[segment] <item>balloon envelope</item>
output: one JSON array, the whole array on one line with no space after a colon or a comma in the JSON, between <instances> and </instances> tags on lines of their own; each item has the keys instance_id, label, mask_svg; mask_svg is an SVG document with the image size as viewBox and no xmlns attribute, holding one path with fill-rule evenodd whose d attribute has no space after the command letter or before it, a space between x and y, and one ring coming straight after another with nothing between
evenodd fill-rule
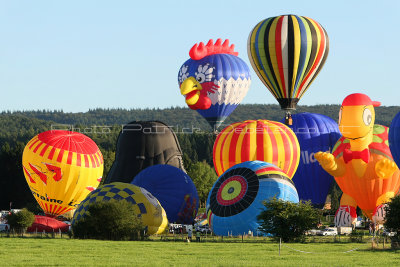
<instances>
[{"instance_id":1,"label":"balloon envelope","mask_svg":"<svg viewBox=\"0 0 400 267\"><path fill-rule=\"evenodd\" d=\"M264 208L263 202L275 197L286 201L299 202L297 191L293 183L284 172L272 164L259 161L248 161L234 166L227 170L215 183L209 194L206 207L209 225L215 234L224 236L231 235L235 236L240 235L246 235L250 231L256 234L260 226L257 217Z\"/></svg>"},{"instance_id":2,"label":"balloon envelope","mask_svg":"<svg viewBox=\"0 0 400 267\"><path fill-rule=\"evenodd\" d=\"M146 229L148 234L159 234L165 231L165 230L168 225L168 221L164 209L153 195L143 188L131 184L117 182L101 186L89 194L85 200L81 202L74 215L72 222L73 225L83 218L88 210L90 204L94 202L116 200L125 200L132 204L135 209L135 213L141 220Z\"/></svg>"},{"instance_id":3,"label":"balloon envelope","mask_svg":"<svg viewBox=\"0 0 400 267\"><path fill-rule=\"evenodd\" d=\"M27 232L41 232L45 231L47 233L52 233L56 232L57 234L61 229L61 232L68 232L70 227L69 225L63 222L56 220L56 219L45 216L43 216L35 215L35 220L31 226L27 228Z\"/></svg>"},{"instance_id":4,"label":"balloon envelope","mask_svg":"<svg viewBox=\"0 0 400 267\"><path fill-rule=\"evenodd\" d=\"M334 178L325 171L314 157L315 153L322 151L331 153L332 150L337 141L341 136L337 123L332 119L324 115L311 113L300 113L292 115L293 124L289 126L296 135L300 145L300 161L296 172L292 179L295 185L299 195L299 198L306 201L309 200L315 205L324 205L330 186Z\"/></svg>"},{"instance_id":5,"label":"balloon envelope","mask_svg":"<svg viewBox=\"0 0 400 267\"><path fill-rule=\"evenodd\" d=\"M115 159L105 179L104 184L115 182L121 182L130 183L139 172L149 166L160 164L168 164L179 168L185 171L182 158L182 152L177 137L171 128L163 122L157 121L133 121L124 125L118 137L116 148Z\"/></svg>"},{"instance_id":6,"label":"balloon envelope","mask_svg":"<svg viewBox=\"0 0 400 267\"><path fill-rule=\"evenodd\" d=\"M243 122L233 123L221 131L218 135L215 141L213 151L213 161L216 172L219 176L229 168L239 163L256 160L270 162L281 169L292 179L299 163L300 155L300 147L296 136L290 128L279 122L264 120L248 120Z\"/></svg>"},{"instance_id":7,"label":"balloon envelope","mask_svg":"<svg viewBox=\"0 0 400 267\"><path fill-rule=\"evenodd\" d=\"M67 212L76 208L83 199L93 190L98 186L101 180L103 172L103 158L101 152L95 143L88 137L80 133L60 130L51 130L39 134L29 141L24 150L23 155L22 162L24 174L27 182L33 195L47 216L57 216Z\"/></svg>"},{"instance_id":8,"label":"balloon envelope","mask_svg":"<svg viewBox=\"0 0 400 267\"><path fill-rule=\"evenodd\" d=\"M319 23L312 19L307 17L292 15L282 15L284 16L270 17L258 23L251 32L248 39L248 55L253 68L263 83L278 101L282 109L295 109L298 102L322 68L326 60L329 50L329 42L327 33Z\"/></svg>"},{"instance_id":9,"label":"balloon envelope","mask_svg":"<svg viewBox=\"0 0 400 267\"><path fill-rule=\"evenodd\" d=\"M376 164L383 159L393 160L391 152L389 148L388 136L389 128L378 124L374 124L373 129L373 138L371 144L369 144L370 159L363 177L358 177L354 171L349 169L353 167L350 160L346 165L346 170L349 170L342 177L335 177L336 182L344 193L352 197L363 211L364 215L372 219L372 216L375 209L383 197L387 194L391 195L394 192L398 192L400 185L400 172L398 169L390 176L383 179L378 177L376 173ZM333 149L332 153L337 159L342 158L346 150L350 150L350 140L342 136L337 142Z\"/></svg>"},{"instance_id":10,"label":"balloon envelope","mask_svg":"<svg viewBox=\"0 0 400 267\"><path fill-rule=\"evenodd\" d=\"M240 103L247 93L251 82L250 71L246 63L235 54L230 54L229 50L225 51L221 48L221 52L215 53L210 52L196 58L191 52L191 58L184 63L181 67L178 76L178 81L182 94L185 95L186 102L190 108L195 110L206 119L213 128L218 127L233 111ZM212 39L205 47L206 51L208 46L215 51L216 47L223 47L219 38L216 43L212 45Z\"/></svg>"},{"instance_id":11,"label":"balloon envelope","mask_svg":"<svg viewBox=\"0 0 400 267\"><path fill-rule=\"evenodd\" d=\"M390 130L388 135L389 143L390 150L393 157L393 160L396 162L397 166L400 166L400 112L396 114L390 125Z\"/></svg>"},{"instance_id":12,"label":"balloon envelope","mask_svg":"<svg viewBox=\"0 0 400 267\"><path fill-rule=\"evenodd\" d=\"M197 214L199 203L199 199L196 187L190 177L180 169L169 165L154 165L143 170L133 179L132 184L144 188L157 198L165 210L169 221L186 224L192 224Z\"/></svg>"}]
</instances>

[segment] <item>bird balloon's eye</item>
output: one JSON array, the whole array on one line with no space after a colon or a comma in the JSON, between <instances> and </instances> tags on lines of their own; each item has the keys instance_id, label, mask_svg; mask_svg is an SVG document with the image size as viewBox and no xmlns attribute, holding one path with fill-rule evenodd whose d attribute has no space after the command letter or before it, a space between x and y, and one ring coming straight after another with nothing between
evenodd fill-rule
<instances>
[{"instance_id":1,"label":"bird balloon's eye","mask_svg":"<svg viewBox=\"0 0 400 267\"><path fill-rule=\"evenodd\" d=\"M365 107L363 114L363 120L364 124L368 126L369 125L371 124L372 120L372 111L370 109L366 108Z\"/></svg>"},{"instance_id":2,"label":"bird balloon's eye","mask_svg":"<svg viewBox=\"0 0 400 267\"><path fill-rule=\"evenodd\" d=\"M196 76L196 80L200 83L203 83L204 82L206 78L204 73L198 73Z\"/></svg>"}]
</instances>

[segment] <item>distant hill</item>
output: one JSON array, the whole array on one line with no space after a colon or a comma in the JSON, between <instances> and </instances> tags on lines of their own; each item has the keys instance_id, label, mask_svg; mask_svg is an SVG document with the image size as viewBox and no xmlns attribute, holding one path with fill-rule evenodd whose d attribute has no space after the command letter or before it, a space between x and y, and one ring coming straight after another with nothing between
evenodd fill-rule
<instances>
[{"instance_id":1,"label":"distant hill","mask_svg":"<svg viewBox=\"0 0 400 267\"><path fill-rule=\"evenodd\" d=\"M122 125L137 120L158 120L166 123L171 126L175 127L184 128L193 127L208 131L210 128L205 120L195 111L188 108L176 107L161 109L133 109L129 110L125 109L94 109L87 112L71 113L60 111L28 111L6 112L0 113L0 120L8 120L5 118L18 118L18 121L24 118L32 118L38 120L47 121L42 125L55 124L65 124L73 126L81 125L82 126L103 126ZM278 105L244 104L239 106L228 118L225 122L225 124L251 119L266 119L278 121L284 119L284 111L281 110ZM315 105L313 106L299 106L296 112L309 112L322 114L337 120L340 105ZM376 123L389 126L392 119L400 110L400 106L376 107ZM26 125L34 123L34 121Z\"/></svg>"}]
</instances>

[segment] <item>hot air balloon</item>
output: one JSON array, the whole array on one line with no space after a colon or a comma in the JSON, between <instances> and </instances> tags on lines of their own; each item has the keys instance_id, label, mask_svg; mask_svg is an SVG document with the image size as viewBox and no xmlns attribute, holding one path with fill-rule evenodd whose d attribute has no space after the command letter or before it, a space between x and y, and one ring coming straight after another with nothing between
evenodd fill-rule
<instances>
[{"instance_id":1,"label":"hot air balloon","mask_svg":"<svg viewBox=\"0 0 400 267\"><path fill-rule=\"evenodd\" d=\"M248 234L249 230L254 233L258 233L259 224L257 217L264 207L263 202L275 197L286 201L299 202L297 191L293 183L283 171L272 164L260 161L250 161L238 164L230 168L216 181L211 190L207 199L206 210L209 224L213 232L217 235L225 236L230 235L234 236Z\"/></svg>"},{"instance_id":2,"label":"hot air balloon","mask_svg":"<svg viewBox=\"0 0 400 267\"><path fill-rule=\"evenodd\" d=\"M169 126L162 122L158 121L133 121L123 126L119 134L116 147L115 159L105 180L104 184L115 182L121 182L130 183L139 172L149 166L160 164L166 164L177 167L185 171L183 164L182 151L175 133Z\"/></svg>"},{"instance_id":3,"label":"hot air balloon","mask_svg":"<svg viewBox=\"0 0 400 267\"><path fill-rule=\"evenodd\" d=\"M180 169L169 165L153 165L143 170L133 179L132 184L144 188L157 198L165 210L169 221L172 222L187 224L192 224L197 214L199 203L199 199L196 187L190 177Z\"/></svg>"},{"instance_id":4,"label":"hot air balloon","mask_svg":"<svg viewBox=\"0 0 400 267\"><path fill-rule=\"evenodd\" d=\"M65 233L69 231L70 225L64 222L62 222L54 218L52 218L45 216L35 215L35 219L33 223L30 227L27 228L27 232L41 232L52 233L56 232L56 233L60 231Z\"/></svg>"},{"instance_id":5,"label":"hot air balloon","mask_svg":"<svg viewBox=\"0 0 400 267\"><path fill-rule=\"evenodd\" d=\"M317 206L323 206L331 184L333 180L333 177L325 171L314 157L314 154L320 151L331 152L336 143L341 136L337 123L332 119L324 115L312 113L300 113L292 115L293 124L289 126L296 135L300 145L300 161L296 172L292 179L295 185L301 200L311 200L312 203Z\"/></svg>"},{"instance_id":6,"label":"hot air balloon","mask_svg":"<svg viewBox=\"0 0 400 267\"><path fill-rule=\"evenodd\" d=\"M289 178L292 178L298 166L300 157L300 147L296 136L290 128L279 122L264 120L246 120L248 121L234 123L222 130L218 135L215 141L213 149L213 157L214 167L218 176L234 165L247 161L259 160L272 163L281 169L287 174Z\"/></svg>"},{"instance_id":7,"label":"hot air balloon","mask_svg":"<svg viewBox=\"0 0 400 267\"><path fill-rule=\"evenodd\" d=\"M229 46L228 38L223 44L220 38L214 44L212 39L205 45L201 42L193 46L189 52L190 58L181 66L178 76L178 81L181 94L185 96L186 103L191 109L196 110L206 119L213 129L219 127L224 120L228 117L239 104L246 95L251 83L250 72L246 63L238 57L238 52L234 52L234 45Z\"/></svg>"},{"instance_id":8,"label":"hot air balloon","mask_svg":"<svg viewBox=\"0 0 400 267\"><path fill-rule=\"evenodd\" d=\"M60 130L51 130L39 134L29 141L24 150L22 160L24 174L27 182L33 195L47 216L53 217L60 215L76 208L83 199L93 190L98 186L102 178L103 170L103 158L101 152L93 140L83 134L75 132Z\"/></svg>"},{"instance_id":9,"label":"hot air balloon","mask_svg":"<svg viewBox=\"0 0 400 267\"><path fill-rule=\"evenodd\" d=\"M85 200L81 202L74 214L72 225L73 225L83 218L88 210L90 204L94 202L116 200L125 200L132 204L135 209L135 213L141 220L146 229L146 233L150 235L155 234L159 234L165 231L165 230L168 225L168 221L164 209L153 195L143 188L131 184L117 182L108 184L99 187L88 195Z\"/></svg>"},{"instance_id":10,"label":"hot air balloon","mask_svg":"<svg viewBox=\"0 0 400 267\"><path fill-rule=\"evenodd\" d=\"M393 158L397 165L398 166L400 166L400 112L396 114L390 125L390 129L388 137L389 141L389 147L392 154Z\"/></svg>"},{"instance_id":11,"label":"hot air balloon","mask_svg":"<svg viewBox=\"0 0 400 267\"><path fill-rule=\"evenodd\" d=\"M249 59L255 71L260 79L277 100L283 110L287 111L287 121L290 122L290 111L295 110L298 102L322 68L328 55L329 49L329 41L327 33L319 23L312 19L307 17L292 15L284 15L280 16L268 18L258 23L251 32L248 39L248 53Z\"/></svg>"},{"instance_id":12,"label":"hot air balloon","mask_svg":"<svg viewBox=\"0 0 400 267\"><path fill-rule=\"evenodd\" d=\"M316 153L315 157L320 163L323 168L330 174L334 176L337 183L343 192L340 203L342 210L336 214L335 222L337 226L351 226L340 220L340 218L346 218L349 213L353 219L349 221L354 223L355 217L355 210L358 205L368 219L378 218L380 221L383 207L398 191L400 187L400 171L393 160L389 147L388 138L388 128L374 123L375 119L375 107L379 106L380 102L372 101L366 94L356 93L347 96L343 101L339 114L339 128L343 136L338 141L334 147L332 153L320 152Z\"/></svg>"}]
</instances>

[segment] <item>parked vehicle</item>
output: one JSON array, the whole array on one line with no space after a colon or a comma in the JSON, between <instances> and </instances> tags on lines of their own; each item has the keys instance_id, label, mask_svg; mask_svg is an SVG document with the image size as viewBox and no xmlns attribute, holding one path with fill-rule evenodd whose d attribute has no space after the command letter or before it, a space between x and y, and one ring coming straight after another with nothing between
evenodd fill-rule
<instances>
[{"instance_id":1,"label":"parked vehicle","mask_svg":"<svg viewBox=\"0 0 400 267\"><path fill-rule=\"evenodd\" d=\"M318 234L322 231L318 229L312 229L310 230L309 230L304 234L314 236L316 235L320 235Z\"/></svg>"},{"instance_id":2,"label":"parked vehicle","mask_svg":"<svg viewBox=\"0 0 400 267\"><path fill-rule=\"evenodd\" d=\"M318 234L318 235L327 236L333 236L338 234L337 230L333 228L328 228L321 230Z\"/></svg>"},{"instance_id":3,"label":"parked vehicle","mask_svg":"<svg viewBox=\"0 0 400 267\"><path fill-rule=\"evenodd\" d=\"M351 228L353 227L337 227L337 230L338 234L343 235L347 235L351 234L353 229Z\"/></svg>"},{"instance_id":4,"label":"parked vehicle","mask_svg":"<svg viewBox=\"0 0 400 267\"><path fill-rule=\"evenodd\" d=\"M6 232L10 230L10 225L8 224L0 224L0 232Z\"/></svg>"},{"instance_id":5,"label":"parked vehicle","mask_svg":"<svg viewBox=\"0 0 400 267\"><path fill-rule=\"evenodd\" d=\"M396 235L396 232L391 232L385 229L382 233L383 236L387 236L392 237Z\"/></svg>"},{"instance_id":6,"label":"parked vehicle","mask_svg":"<svg viewBox=\"0 0 400 267\"><path fill-rule=\"evenodd\" d=\"M212 233L211 229L207 226L206 225L204 226L200 226L196 227L196 231L200 231L201 233L206 234L204 233L210 234Z\"/></svg>"}]
</instances>

